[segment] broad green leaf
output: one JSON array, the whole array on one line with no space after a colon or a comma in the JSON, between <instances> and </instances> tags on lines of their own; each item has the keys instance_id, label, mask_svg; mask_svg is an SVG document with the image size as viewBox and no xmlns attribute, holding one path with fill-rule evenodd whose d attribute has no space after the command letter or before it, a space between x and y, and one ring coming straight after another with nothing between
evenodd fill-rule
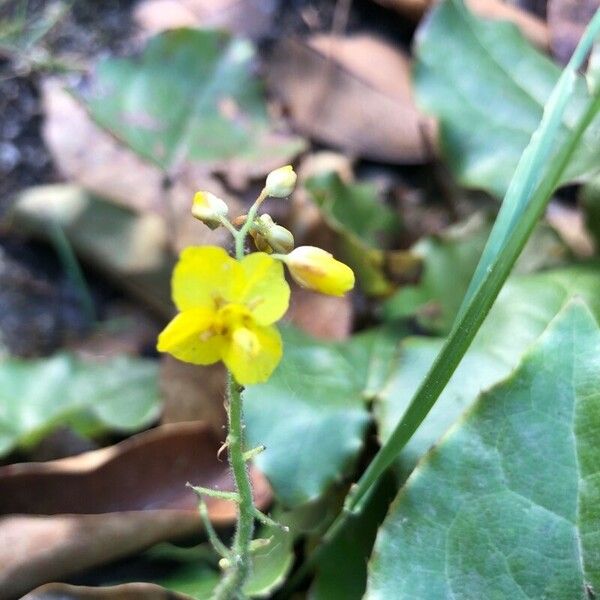
<instances>
[{"instance_id":1,"label":"broad green leaf","mask_svg":"<svg viewBox=\"0 0 600 600\"><path fill-rule=\"evenodd\" d=\"M523 359L515 373L481 397L473 408L419 465L397 497L377 538L371 563L366 599L429 600L511 599L518 600L590 600L600 588L600 480L598 476L600 416L600 332L598 324L583 302L574 300L565 307Z\"/></svg>"},{"instance_id":2,"label":"broad green leaf","mask_svg":"<svg viewBox=\"0 0 600 600\"><path fill-rule=\"evenodd\" d=\"M340 237L342 257L355 271L363 289L367 294L382 295L391 291L392 285L384 273L385 254L381 248L385 247L385 237L398 232L400 225L399 219L395 212L378 200L378 195L375 185L367 183L345 184L336 172L331 172L321 175L315 176L307 180L305 184L315 203L322 211L325 221Z\"/></svg>"},{"instance_id":3,"label":"broad green leaf","mask_svg":"<svg viewBox=\"0 0 600 600\"><path fill-rule=\"evenodd\" d=\"M490 313L456 371L436 404L400 455L400 466L403 473L410 472L415 463L477 397L482 390L489 389L513 370L526 350L540 335L572 295L579 295L585 299L596 316L600 317L600 268L597 264L559 269L538 274L515 276L507 282ZM437 355L444 341L440 338L410 337L401 342L398 357L398 368L393 370L389 381L379 395L375 408L375 413L380 437L384 442L388 439L418 386Z\"/></svg>"},{"instance_id":4,"label":"broad green leaf","mask_svg":"<svg viewBox=\"0 0 600 600\"><path fill-rule=\"evenodd\" d=\"M95 434L108 430L127 432L138 430L149 424L159 415L159 394L157 384L157 365L154 361L129 357L124 355L100 362L86 362L64 353L49 358L30 360L8 358L0 362L0 455L6 454L17 446L29 447L35 444L51 430L62 425L68 425L83 434Z\"/></svg>"},{"instance_id":5,"label":"broad green leaf","mask_svg":"<svg viewBox=\"0 0 600 600\"><path fill-rule=\"evenodd\" d=\"M132 59L110 58L99 64L91 88L84 98L93 118L136 152L172 173L186 160L211 168L223 168L226 164L239 170L243 167L257 174L288 160L304 148L302 139L277 135L269 122L261 83L252 75L251 64L256 53L250 42L232 37L222 31L175 29L161 34L151 39L140 57Z\"/></svg>"},{"instance_id":6,"label":"broad green leaf","mask_svg":"<svg viewBox=\"0 0 600 600\"><path fill-rule=\"evenodd\" d=\"M247 442L249 448L263 443L267 449L256 458L256 464L270 480L277 498L288 506L296 506L316 499L334 483L342 479L350 473L363 446L364 434L371 418L365 403L379 388L389 366L398 334L389 330L369 332L342 343L329 343L315 340L295 330L284 329L284 357L269 381L263 384L248 387L244 393L244 400Z\"/></svg>"},{"instance_id":7,"label":"broad green leaf","mask_svg":"<svg viewBox=\"0 0 600 600\"><path fill-rule=\"evenodd\" d=\"M417 99L423 108L438 118L440 125L440 141L443 153L455 175L463 185L484 189L500 197L504 195L520 158L542 116L543 108L560 74L560 68L531 46L512 23L479 19L466 9L462 0L445 0L431 12L418 31L415 49L416 58L414 77ZM584 136L561 182L585 179L597 171L600 158L600 147L597 142L598 121ZM559 148L564 140L566 131L573 128L587 96L586 81L582 78L576 82L577 89L564 117L559 136L552 148Z\"/></svg>"},{"instance_id":8,"label":"broad green leaf","mask_svg":"<svg viewBox=\"0 0 600 600\"><path fill-rule=\"evenodd\" d=\"M384 305L383 314L386 319L394 319L416 315L419 325L428 330L442 335L449 332L460 307L491 230L491 224L484 214L476 213L467 221L454 225L437 235L423 238L411 250L415 256L422 257L423 271L419 284L401 287ZM516 273L525 273L560 264L566 258L567 252L555 233L541 223L535 230L515 267Z\"/></svg>"}]
</instances>

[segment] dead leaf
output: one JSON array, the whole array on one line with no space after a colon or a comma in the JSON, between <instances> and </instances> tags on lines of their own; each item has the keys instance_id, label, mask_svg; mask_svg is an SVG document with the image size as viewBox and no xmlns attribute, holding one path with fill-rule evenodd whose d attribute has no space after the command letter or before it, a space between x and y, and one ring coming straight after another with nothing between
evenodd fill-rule
<instances>
[{"instance_id":1,"label":"dead leaf","mask_svg":"<svg viewBox=\"0 0 600 600\"><path fill-rule=\"evenodd\" d=\"M353 317L353 308L350 296L336 297L328 296L311 291L292 284L292 291L290 305L285 319L307 333L319 339L330 340L342 340L347 338L352 331Z\"/></svg>"},{"instance_id":2,"label":"dead leaf","mask_svg":"<svg viewBox=\"0 0 600 600\"><path fill-rule=\"evenodd\" d=\"M552 228L558 233L560 237L575 255L582 258L588 258L594 255L595 251L595 244L593 238L587 230L584 217L581 210L553 201L549 205L546 214L546 219Z\"/></svg>"},{"instance_id":3,"label":"dead leaf","mask_svg":"<svg viewBox=\"0 0 600 600\"><path fill-rule=\"evenodd\" d=\"M98 587L75 586L61 583L54 583L44 585L34 590L20 600L150 600L191 600L190 596L174 592L150 583L132 583L114 586Z\"/></svg>"},{"instance_id":4,"label":"dead leaf","mask_svg":"<svg viewBox=\"0 0 600 600\"><path fill-rule=\"evenodd\" d=\"M480 17L492 19L509 21L515 24L521 31L533 44L542 49L547 50L550 44L548 28L544 22L534 15L512 4L497 0L466 0L467 6ZM392 9L415 20L420 19L423 14L435 4L434 0L373 0L379 4Z\"/></svg>"},{"instance_id":5,"label":"dead leaf","mask_svg":"<svg viewBox=\"0 0 600 600\"><path fill-rule=\"evenodd\" d=\"M133 553L162 541L171 540L200 531L196 496L184 485L188 482L220 489L231 489L231 480L226 462L217 460L219 442L208 425L201 423L182 423L175 425L166 425L135 436L117 445L77 456L50 462L17 464L0 468L0 515L9 515L0 519L0 598L16 597L42 584ZM207 503L212 521L219 527L234 523L236 508L231 502L208 498ZM265 478L253 468L251 472L256 505L264 508L270 501L271 493Z\"/></svg>"},{"instance_id":6,"label":"dead leaf","mask_svg":"<svg viewBox=\"0 0 600 600\"><path fill-rule=\"evenodd\" d=\"M219 439L224 438L223 427L227 421L224 409L225 387L225 369L222 363L203 367L182 362L169 355L163 355L161 361L159 380L161 394L164 400L164 407L161 422L166 423L173 423L199 420L209 424Z\"/></svg>"},{"instance_id":7,"label":"dead leaf","mask_svg":"<svg viewBox=\"0 0 600 600\"><path fill-rule=\"evenodd\" d=\"M434 139L433 121L418 111L411 96L409 59L402 51L379 39L364 35L346 37L318 35L304 41L297 39L286 39L279 43L271 54L267 71L267 81L270 88L284 102L297 129L301 132L318 140L338 147L352 155L395 163L420 163L430 158L422 136L427 135Z\"/></svg>"},{"instance_id":8,"label":"dead leaf","mask_svg":"<svg viewBox=\"0 0 600 600\"><path fill-rule=\"evenodd\" d=\"M145 34L152 35L168 29L183 27L223 28L233 33L254 39L264 36L271 28L277 5L277 0L145 0L136 6L134 13L134 19Z\"/></svg>"},{"instance_id":9,"label":"dead leaf","mask_svg":"<svg viewBox=\"0 0 600 600\"><path fill-rule=\"evenodd\" d=\"M233 215L242 210L238 202L227 195L219 181L200 169L184 164L175 181L167 182L161 169L144 161L133 152L118 142L107 132L94 123L85 110L62 86L57 80L45 80L42 86L42 101L45 118L42 132L44 140L52 154L56 165L64 178L75 182L88 191L144 214L155 213L161 217L172 247L177 251L189 245L222 244L229 242L228 233L222 229L212 230L190 217L191 198L197 190L206 189L226 200Z\"/></svg>"},{"instance_id":10,"label":"dead leaf","mask_svg":"<svg viewBox=\"0 0 600 600\"><path fill-rule=\"evenodd\" d=\"M567 63L575 49L587 25L600 5L600 0L548 0L547 9L547 17L550 39L550 44L553 55L563 64Z\"/></svg>"}]
</instances>

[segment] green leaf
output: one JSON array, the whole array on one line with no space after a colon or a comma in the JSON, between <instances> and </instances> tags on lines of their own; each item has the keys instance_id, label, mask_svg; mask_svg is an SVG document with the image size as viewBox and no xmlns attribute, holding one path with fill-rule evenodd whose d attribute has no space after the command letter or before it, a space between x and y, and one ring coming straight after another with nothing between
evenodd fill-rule
<instances>
[{"instance_id":1,"label":"green leaf","mask_svg":"<svg viewBox=\"0 0 600 600\"><path fill-rule=\"evenodd\" d=\"M341 343L329 343L315 340L297 331L285 328L284 333L284 357L268 383L248 387L243 394L248 447L264 444L267 449L256 458L256 464L268 477L279 500L288 506L295 506L317 499L334 483L351 473L363 445L364 437L370 418L365 401L375 393L386 376L398 335L390 330L375 331L360 335Z\"/></svg>"},{"instance_id":2,"label":"green leaf","mask_svg":"<svg viewBox=\"0 0 600 600\"><path fill-rule=\"evenodd\" d=\"M222 31L175 29L161 34L151 39L141 56L136 59L108 59L98 65L92 87L84 99L93 118L136 152L171 173L187 159L209 168L222 168L227 164L238 169L250 166L250 172L265 172L277 164L288 160L304 148L302 139L274 134L268 118L262 86L250 71L255 52L250 42L232 37ZM265 169L256 168L257 164L271 165Z\"/></svg>"},{"instance_id":3,"label":"green leaf","mask_svg":"<svg viewBox=\"0 0 600 600\"><path fill-rule=\"evenodd\" d=\"M454 225L437 235L423 238L410 251L423 260L423 272L420 282L416 285L404 286L383 305L383 316L387 319L395 319L415 315L420 326L427 330L442 334L448 333L458 312L491 230L491 224L484 214L476 213L467 221ZM555 233L543 223L536 228L515 267L515 272L524 273L559 265L567 257L567 251Z\"/></svg>"},{"instance_id":4,"label":"green leaf","mask_svg":"<svg viewBox=\"0 0 600 600\"><path fill-rule=\"evenodd\" d=\"M154 361L122 355L103 362L86 362L64 353L52 357L36 360L6 359L0 362L0 455L6 454L17 446L29 447L35 444L50 431L61 425L69 426L84 435L95 434L108 430L127 432L138 430L148 425L159 415L159 394L157 384L157 365Z\"/></svg>"},{"instance_id":5,"label":"green leaf","mask_svg":"<svg viewBox=\"0 0 600 600\"><path fill-rule=\"evenodd\" d=\"M378 535L370 567L366 599L422 599L432 600L484 598L489 599L590 600L600 588L600 503L598 432L600 428L600 332L597 322L583 303L577 299L567 305L525 357L513 375L482 396L470 412L420 464L400 492Z\"/></svg>"},{"instance_id":6,"label":"green leaf","mask_svg":"<svg viewBox=\"0 0 600 600\"><path fill-rule=\"evenodd\" d=\"M490 388L513 370L526 350L540 335L572 295L578 295L586 300L596 316L600 317L600 270L596 264L555 270L538 274L515 276L508 281L459 366L435 405L400 455L399 464L404 474L410 472L416 462L427 450L475 400L480 392ZM397 369L393 370L391 377L377 399L375 413L380 438L385 442L389 437L412 397L437 355L444 341L439 338L411 337L401 341Z\"/></svg>"},{"instance_id":7,"label":"green leaf","mask_svg":"<svg viewBox=\"0 0 600 600\"><path fill-rule=\"evenodd\" d=\"M385 237L398 232L400 224L397 214L379 200L376 188L373 184L365 183L345 184L336 172L331 172L308 179L305 184L315 203L320 209L329 227L338 233L340 237L342 258L355 270L364 291L371 295L382 295L391 291L392 287L383 270L385 260L384 253L380 248L385 247Z\"/></svg>"},{"instance_id":8,"label":"green leaf","mask_svg":"<svg viewBox=\"0 0 600 600\"><path fill-rule=\"evenodd\" d=\"M415 52L414 82L417 98L423 108L438 118L440 125L440 141L443 153L456 177L464 186L484 189L500 197L505 193L522 153L541 119L543 108L560 74L560 68L530 45L514 25L505 22L480 19L469 12L461 0L445 0L431 12L418 31ZM600 158L600 147L597 142L599 121L586 132L561 182L586 179L597 170ZM581 77L576 84L576 93L564 116L554 149L562 145L567 131L573 128L587 98L586 82Z\"/></svg>"}]
</instances>

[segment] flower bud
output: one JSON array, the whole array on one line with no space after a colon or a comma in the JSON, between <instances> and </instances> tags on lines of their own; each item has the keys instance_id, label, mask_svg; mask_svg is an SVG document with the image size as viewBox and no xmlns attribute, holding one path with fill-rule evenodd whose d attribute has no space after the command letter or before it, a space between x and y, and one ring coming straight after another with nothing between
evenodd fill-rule
<instances>
[{"instance_id":1,"label":"flower bud","mask_svg":"<svg viewBox=\"0 0 600 600\"><path fill-rule=\"evenodd\" d=\"M253 239L256 247L260 251L265 252L270 254L274 252L284 254L290 252L294 246L294 239L292 233L282 226L275 224L270 215L265 213L255 220L250 229L249 232Z\"/></svg>"},{"instance_id":2,"label":"flower bud","mask_svg":"<svg viewBox=\"0 0 600 600\"><path fill-rule=\"evenodd\" d=\"M199 191L194 195L192 206L192 215L196 218L200 220L213 230L220 226L220 217L226 217L228 213L228 208L224 201L208 191Z\"/></svg>"},{"instance_id":3,"label":"flower bud","mask_svg":"<svg viewBox=\"0 0 600 600\"><path fill-rule=\"evenodd\" d=\"M328 295L341 296L354 287L355 278L352 269L343 263L337 260L329 253L319 248L310 246L300 246L281 258L286 264L293 278L299 285Z\"/></svg>"},{"instance_id":4,"label":"flower bud","mask_svg":"<svg viewBox=\"0 0 600 600\"><path fill-rule=\"evenodd\" d=\"M285 166L271 171L266 178L265 190L268 196L279 198L283 198L289 196L292 192L296 184L297 176L290 164Z\"/></svg>"},{"instance_id":5,"label":"flower bud","mask_svg":"<svg viewBox=\"0 0 600 600\"><path fill-rule=\"evenodd\" d=\"M282 254L286 254L293 250L294 246L294 238L291 232L282 226L278 225L273 225L266 233L265 239L272 249L273 252Z\"/></svg>"}]
</instances>

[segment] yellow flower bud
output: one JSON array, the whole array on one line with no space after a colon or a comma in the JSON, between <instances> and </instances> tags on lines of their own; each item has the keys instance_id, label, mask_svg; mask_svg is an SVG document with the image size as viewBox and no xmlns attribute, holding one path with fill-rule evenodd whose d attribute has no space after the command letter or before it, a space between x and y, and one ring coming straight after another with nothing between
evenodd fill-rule
<instances>
[{"instance_id":1,"label":"yellow flower bud","mask_svg":"<svg viewBox=\"0 0 600 600\"><path fill-rule=\"evenodd\" d=\"M354 287L355 278L352 269L343 263L337 260L329 253L319 248L310 246L302 246L295 249L287 255L278 257L285 262L293 278L302 286L328 295L341 296Z\"/></svg>"},{"instance_id":2,"label":"yellow flower bud","mask_svg":"<svg viewBox=\"0 0 600 600\"><path fill-rule=\"evenodd\" d=\"M268 196L282 198L289 196L292 192L296 184L297 176L290 164L274 170L269 173L266 179L265 189Z\"/></svg>"},{"instance_id":3,"label":"yellow flower bud","mask_svg":"<svg viewBox=\"0 0 600 600\"><path fill-rule=\"evenodd\" d=\"M208 191L199 191L194 195L192 206L192 215L196 218L200 220L213 230L220 226L220 217L226 217L228 213L228 207L224 201Z\"/></svg>"}]
</instances>

